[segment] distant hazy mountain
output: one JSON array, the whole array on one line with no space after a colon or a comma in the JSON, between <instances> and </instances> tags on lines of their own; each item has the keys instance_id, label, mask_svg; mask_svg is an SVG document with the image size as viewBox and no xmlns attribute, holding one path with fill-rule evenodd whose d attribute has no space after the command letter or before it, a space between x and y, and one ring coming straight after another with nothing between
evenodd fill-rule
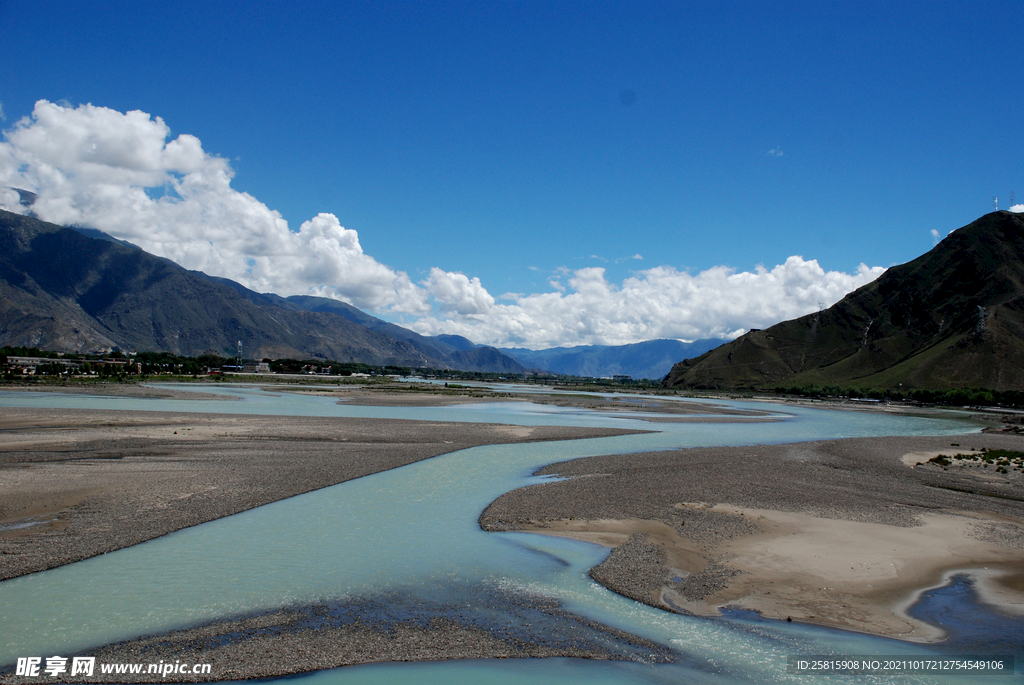
<instances>
[{"instance_id":1,"label":"distant hazy mountain","mask_svg":"<svg viewBox=\"0 0 1024 685\"><path fill-rule=\"evenodd\" d=\"M1024 215L1004 211L991 213L949 235L928 253L906 264L896 266L826 310L749 333L702 356L677 363L663 383L671 387L732 389L785 386L835 385L848 387L921 389L984 388L995 390L1019 390L1024 388Z\"/></svg>"},{"instance_id":2,"label":"distant hazy mountain","mask_svg":"<svg viewBox=\"0 0 1024 685\"><path fill-rule=\"evenodd\" d=\"M426 354L443 361L451 368L467 371L510 373L522 373L527 369L509 356L492 347L477 345L460 336L424 336L394 324L376 318L348 304L332 299L307 296L292 296L285 299L288 304L307 311L334 313L367 328L407 342Z\"/></svg>"},{"instance_id":3,"label":"distant hazy mountain","mask_svg":"<svg viewBox=\"0 0 1024 685\"><path fill-rule=\"evenodd\" d=\"M485 347L468 353L375 318L346 304L322 298L288 298L252 292L235 282L184 269L176 264L94 230L67 228L0 210L0 344L86 352L114 347L132 350L164 350L193 356L210 350L230 356L240 339L248 357L315 357L372 364L497 371L523 370L516 362Z\"/></svg>"},{"instance_id":4,"label":"distant hazy mountain","mask_svg":"<svg viewBox=\"0 0 1024 685\"><path fill-rule=\"evenodd\" d=\"M628 375L636 379L662 379L680 358L699 355L723 344L725 340L707 339L686 343L669 339L659 339L644 342L619 346L585 346L552 348L544 350L533 350L518 348L506 348L501 350L527 367L546 370L554 373L580 376L605 377L616 375Z\"/></svg>"}]
</instances>

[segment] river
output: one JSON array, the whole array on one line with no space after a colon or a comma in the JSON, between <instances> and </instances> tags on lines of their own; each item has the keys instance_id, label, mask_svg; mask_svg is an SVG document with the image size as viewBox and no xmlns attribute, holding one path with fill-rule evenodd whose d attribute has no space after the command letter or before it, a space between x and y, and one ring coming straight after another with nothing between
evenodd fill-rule
<instances>
[{"instance_id":1,"label":"river","mask_svg":"<svg viewBox=\"0 0 1024 685\"><path fill-rule=\"evenodd\" d=\"M607 550L587 543L523 533L486 533L476 523L481 511L503 492L542 480L530 474L546 464L586 456L717 445L763 444L866 436L957 434L978 429L953 411L944 418L828 410L728 401L721 406L773 411L778 421L767 423L662 423L526 402L506 402L426 408L356 407L325 397L264 391L254 387L227 385L201 389L237 397L233 402L148 399L12 392L0 393L0 407L47 407L231 413L282 416L339 416L633 428L657 432L607 438L475 447L284 500L74 564L0 583L0 665L23 655L66 654L141 635L154 634L214 619L300 603L397 596L427 600L505 588L556 599L571 612L673 648L679 656L673 665L557 659L378 664L330 670L304 676L309 685L368 683L675 683L854 682L853 676L812 676L787 673L786 657L803 654L902 655L939 654L921 646L841 631L760 619L744 612L713 620L674 615L620 597L591 581L586 571L605 557ZM934 677L904 676L898 682L936 682ZM987 677L985 682L1022 681L1018 677Z\"/></svg>"}]
</instances>

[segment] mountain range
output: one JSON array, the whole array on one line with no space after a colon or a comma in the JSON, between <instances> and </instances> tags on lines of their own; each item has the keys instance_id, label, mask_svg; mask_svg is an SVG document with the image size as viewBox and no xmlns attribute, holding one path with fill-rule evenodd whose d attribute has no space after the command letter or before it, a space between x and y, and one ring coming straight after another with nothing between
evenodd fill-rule
<instances>
[{"instance_id":1,"label":"mountain range","mask_svg":"<svg viewBox=\"0 0 1024 685\"><path fill-rule=\"evenodd\" d=\"M828 309L746 334L703 355L677 363L663 381L665 387L715 389L764 389L780 386L836 386L856 388L944 390L958 388L982 388L999 391L1024 389L1024 214L998 210L952 232L922 257L887 270L881 277L850 294Z\"/></svg>"},{"instance_id":2,"label":"mountain range","mask_svg":"<svg viewBox=\"0 0 1024 685\"><path fill-rule=\"evenodd\" d=\"M247 356L258 358L319 358L372 364L515 373L526 371L523 366L492 347L472 346L468 349L421 335L369 315L345 303L320 297L284 297L254 292L235 282L192 271L95 230L64 227L0 210L0 345L72 351L94 351L111 349L167 351L192 356L210 352L232 356L239 340Z\"/></svg>"},{"instance_id":3,"label":"mountain range","mask_svg":"<svg viewBox=\"0 0 1024 685\"><path fill-rule=\"evenodd\" d=\"M548 350L499 350L456 335L425 336L375 317L347 303L328 298L257 293L233 281L185 269L167 259L151 255L136 246L92 228L64 227L0 210L0 345L84 352L113 349L163 351L192 356L211 352L232 357L240 340L248 358L317 358L370 364L518 374L532 370L572 375L607 376L623 373L638 378L662 378L674 359L703 352L721 341L699 341L689 345L668 339L616 347L591 346Z\"/></svg>"}]
</instances>

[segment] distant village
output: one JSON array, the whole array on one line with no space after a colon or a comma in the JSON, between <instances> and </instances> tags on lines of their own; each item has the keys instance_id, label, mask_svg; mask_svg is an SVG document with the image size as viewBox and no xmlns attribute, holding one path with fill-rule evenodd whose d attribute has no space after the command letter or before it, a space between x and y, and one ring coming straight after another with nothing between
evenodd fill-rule
<instances>
[{"instance_id":1,"label":"distant village","mask_svg":"<svg viewBox=\"0 0 1024 685\"><path fill-rule=\"evenodd\" d=\"M23 376L46 375L103 376L129 374L159 374L176 375L189 374L184 369L185 363L172 364L168 363L156 365L137 360L134 355L120 358L96 356L67 356L63 353L54 353L55 356L32 356L4 355L2 368L5 375L19 375ZM217 367L206 366L201 368L202 373L211 374L230 372L247 373L271 373L269 362L255 361L245 361L240 365L224 365Z\"/></svg>"}]
</instances>

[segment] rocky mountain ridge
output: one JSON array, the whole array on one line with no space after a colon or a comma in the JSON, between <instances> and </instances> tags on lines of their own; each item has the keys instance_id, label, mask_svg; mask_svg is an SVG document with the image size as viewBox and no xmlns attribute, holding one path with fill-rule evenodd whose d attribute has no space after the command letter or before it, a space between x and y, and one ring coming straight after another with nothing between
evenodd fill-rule
<instances>
[{"instance_id":1,"label":"rocky mountain ridge","mask_svg":"<svg viewBox=\"0 0 1024 685\"><path fill-rule=\"evenodd\" d=\"M1010 390L1024 389L1024 214L1001 211L988 214L950 234L929 252L908 263L890 268L881 277L853 292L828 309L747 334L700 356L677 363L662 382L665 387L701 389L763 389L779 386L840 386L858 388L926 389L979 388Z\"/></svg>"}]
</instances>

